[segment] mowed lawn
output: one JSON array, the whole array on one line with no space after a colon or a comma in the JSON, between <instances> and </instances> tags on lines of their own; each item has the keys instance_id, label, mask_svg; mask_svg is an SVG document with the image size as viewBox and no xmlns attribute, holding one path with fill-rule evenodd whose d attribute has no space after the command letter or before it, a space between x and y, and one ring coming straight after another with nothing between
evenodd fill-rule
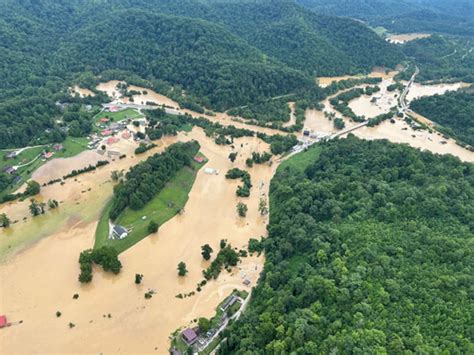
<instances>
[{"instance_id":1,"label":"mowed lawn","mask_svg":"<svg viewBox=\"0 0 474 355\"><path fill-rule=\"evenodd\" d=\"M5 160L1 159L0 162L0 172L7 166L16 166L29 163L34 160L31 164L25 166L18 169L17 173L22 179L2 193L6 194L13 192L18 188L26 181L31 178L32 173L47 162L41 157L37 158L44 150L55 151L52 149L53 143L46 146L27 149L22 152L14 159ZM55 153L51 159L60 158L68 158L76 155L87 149L88 140L84 137L77 138L67 137L65 141L61 143L64 148L63 150ZM5 150L1 154L6 155Z\"/></svg>"},{"instance_id":2,"label":"mowed lawn","mask_svg":"<svg viewBox=\"0 0 474 355\"><path fill-rule=\"evenodd\" d=\"M141 209L136 211L128 208L120 214L114 223L125 227L132 230L125 239L119 240L112 240L108 239L109 231L108 218L111 205L111 201L107 204L102 213L101 218L97 227L94 248L98 248L105 245L112 246L120 253L126 250L149 235L148 226L151 221L155 221L160 226L176 215L185 205L188 199L188 196L196 177L197 172L205 163L200 164L194 161L192 167L183 167L157 196Z\"/></svg>"},{"instance_id":3,"label":"mowed lawn","mask_svg":"<svg viewBox=\"0 0 474 355\"><path fill-rule=\"evenodd\" d=\"M314 144L305 151L298 153L291 157L283 161L278 168L279 172L283 171L286 167L290 167L292 169L298 170L303 172L306 168L309 165L316 160L319 156L321 152L321 148L319 144Z\"/></svg>"},{"instance_id":4,"label":"mowed lawn","mask_svg":"<svg viewBox=\"0 0 474 355\"><path fill-rule=\"evenodd\" d=\"M95 116L95 123L99 122L101 118L108 118L115 122L125 119L143 118L144 116L134 109L129 108L124 110L116 112L101 112Z\"/></svg>"}]
</instances>

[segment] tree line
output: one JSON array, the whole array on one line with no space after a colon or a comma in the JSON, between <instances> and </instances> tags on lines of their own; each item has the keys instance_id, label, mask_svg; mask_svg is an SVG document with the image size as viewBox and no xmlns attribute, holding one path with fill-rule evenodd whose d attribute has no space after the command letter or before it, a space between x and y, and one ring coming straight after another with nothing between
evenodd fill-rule
<instances>
[{"instance_id":1,"label":"tree line","mask_svg":"<svg viewBox=\"0 0 474 355\"><path fill-rule=\"evenodd\" d=\"M473 252L470 243L474 236L474 166L449 155L441 156L385 141L362 141L350 135L347 139L330 141L311 148L305 153L310 159L293 157L295 164L281 167L272 181L270 191L270 221L267 238L263 242L266 258L264 269L246 312L225 334L219 350L220 354L261 352L276 353L440 353L469 353L473 349L470 334L470 287L474 283Z\"/></svg>"}]
</instances>

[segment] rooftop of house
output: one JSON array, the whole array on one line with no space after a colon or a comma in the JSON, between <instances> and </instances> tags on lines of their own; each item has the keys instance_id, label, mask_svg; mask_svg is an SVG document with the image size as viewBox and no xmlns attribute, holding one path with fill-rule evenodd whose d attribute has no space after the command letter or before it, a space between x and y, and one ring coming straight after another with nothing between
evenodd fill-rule
<instances>
[{"instance_id":1,"label":"rooftop of house","mask_svg":"<svg viewBox=\"0 0 474 355\"><path fill-rule=\"evenodd\" d=\"M193 329L190 328L186 328L182 333L183 338L188 342L192 342L193 341L197 338L197 334L196 333Z\"/></svg>"},{"instance_id":2,"label":"rooftop of house","mask_svg":"<svg viewBox=\"0 0 474 355\"><path fill-rule=\"evenodd\" d=\"M113 228L113 232L117 234L118 235L127 234L128 232L126 228L122 226L118 225L115 225Z\"/></svg>"}]
</instances>

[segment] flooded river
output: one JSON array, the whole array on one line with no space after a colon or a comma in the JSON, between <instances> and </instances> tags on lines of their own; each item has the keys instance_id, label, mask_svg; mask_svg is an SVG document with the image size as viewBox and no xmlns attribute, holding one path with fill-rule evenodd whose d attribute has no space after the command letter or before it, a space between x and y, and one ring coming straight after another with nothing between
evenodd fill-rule
<instances>
[{"instance_id":1,"label":"flooded river","mask_svg":"<svg viewBox=\"0 0 474 355\"><path fill-rule=\"evenodd\" d=\"M268 145L257 138L237 138L234 145L238 156L234 164L227 158L233 147L217 145L197 127L190 132L160 140L159 146L139 157L134 156L135 143L123 140L113 147L128 157L66 182L42 188L40 200L56 199L61 202L59 208L33 220L28 213L29 200L1 206L3 211L19 222L9 229L0 231L0 253L7 259L0 263L0 313L6 314L13 326L0 330L0 349L2 353L150 353L167 354L170 333L180 327L189 324L196 318L212 316L218 303L235 288L250 289L256 282L263 265L263 257L247 257L230 273L223 271L218 279L210 282L192 297L177 299L176 294L195 291L197 283L203 279L202 270L209 265L202 259L200 246L207 243L217 252L220 239L227 239L235 248L245 248L249 239L266 235L267 218L258 213L259 198L268 195L269 184L278 164L245 166L245 161L253 151L268 151ZM95 269L92 284L82 286L77 280L79 269L77 260L80 252L93 246L95 228L102 208L111 197L113 186L109 176L113 170L126 170L141 160L177 141L186 141L198 139L202 151L209 160L205 166L219 171L219 175L208 175L203 168L198 173L182 215L178 215L161 226L158 233L145 239L119 256L124 266L120 275L111 275ZM369 139L386 139L443 154L449 153L468 161L474 161L474 154L443 138L439 134L413 130L402 120L391 123L387 121L374 128L365 127L353 132L359 137ZM35 172L33 178L42 183L99 160L99 155L93 152L85 152L75 157L50 161ZM240 182L225 179L226 170L236 166L250 171L253 186L250 198L242 199L249 208L246 219L238 217L236 210L237 198L235 192ZM375 106L365 97L350 103L353 110L368 117L384 112L394 104L395 97L385 91L393 76L379 72L383 77L381 97ZM335 132L333 124L321 111L307 110L305 128L326 135ZM178 108L172 100L144 88L129 87L142 93L134 97L135 103L150 101ZM212 116L205 116L213 121L270 133L276 130L244 125L222 112ZM120 95L116 89L117 81L100 84L98 88L121 101ZM186 262L189 273L184 279L177 276L177 263ZM145 275L141 285L133 284L136 272ZM326 99L324 111L339 116ZM143 294L150 289L157 290L152 299L146 300ZM414 86L413 95L419 95L425 88ZM250 287L242 285L244 276L252 281ZM347 128L355 124L344 118ZM196 116L203 116L190 111L182 110ZM77 292L79 299L72 299ZM56 316L57 311L62 313L61 317Z\"/></svg>"},{"instance_id":2,"label":"flooded river","mask_svg":"<svg viewBox=\"0 0 474 355\"><path fill-rule=\"evenodd\" d=\"M0 278L2 285L0 308L15 325L1 331L0 342L4 353L67 352L72 348L76 352L99 353L166 353L170 332L200 316L210 317L218 303L235 288L248 288L241 283L245 274L255 284L264 259L255 257L243 258L243 262L230 274L224 271L218 280L209 282L198 295L181 300L174 295L195 291L196 285L203 278L201 271L208 264L202 260L200 246L209 243L217 251L220 239L226 239L238 249L245 247L250 237L259 237L266 234L266 218L257 213L260 195L267 195L270 180L277 166L257 165L250 169L253 185L251 197L244 200L249 209L246 219L238 218L235 207L239 199L234 195L239 182L225 179L225 172L233 166L245 168L245 159L254 151L266 151L269 146L254 137L235 140L239 155L235 165L226 158L231 151L231 147L215 145L199 128L188 134L180 134L176 139L181 140L198 139L209 161L206 166L219 170L219 175L207 175L202 168L198 173L183 214L172 219L162 226L157 234L144 240L122 254L123 271L117 276L107 275L98 270L94 270L94 279L90 285L84 286L77 281L78 269L77 259L81 250L91 247L97 219L100 211L94 204L97 199L104 203L111 193L111 184L107 182L110 172L97 172L98 176L85 174L79 178L85 186L95 186L98 190L102 183L108 184L101 196L93 192L84 195L81 203L94 211L92 221L60 226L47 238L9 259L7 263L0 264ZM186 262L189 272L185 278L178 278L176 268L180 261ZM139 286L134 284L134 273L144 273L144 282ZM150 301L143 297L148 288L158 290ZM71 299L76 292L80 295L78 300ZM62 312L62 317L56 318L56 311ZM69 329L69 322L75 323L75 328ZM56 189L69 189L68 184ZM53 192L46 190L47 198Z\"/></svg>"}]
</instances>

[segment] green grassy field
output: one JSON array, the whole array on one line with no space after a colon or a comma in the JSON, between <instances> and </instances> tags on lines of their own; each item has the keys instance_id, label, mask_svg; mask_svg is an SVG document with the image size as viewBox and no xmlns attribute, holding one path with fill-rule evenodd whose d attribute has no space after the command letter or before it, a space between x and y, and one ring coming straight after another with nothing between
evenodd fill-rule
<instances>
[{"instance_id":1,"label":"green grassy field","mask_svg":"<svg viewBox=\"0 0 474 355\"><path fill-rule=\"evenodd\" d=\"M98 248L105 245L112 246L120 253L126 250L149 235L147 228L152 219L160 226L173 217L184 207L188 199L188 195L195 180L197 172L204 164L200 164L193 162L192 168L188 167L182 168L157 196L141 209L136 211L128 209L121 213L114 223L120 225L132 230L126 238L121 240L112 240L108 239L109 232L108 217L111 205L111 201L105 206L97 227L96 232L94 248ZM146 220L141 218L146 215Z\"/></svg>"},{"instance_id":2,"label":"green grassy field","mask_svg":"<svg viewBox=\"0 0 474 355\"><path fill-rule=\"evenodd\" d=\"M278 171L282 171L287 167L298 170L303 171L309 164L313 162L318 158L321 151L321 147L317 144L314 144L305 151L297 154L282 162L278 168Z\"/></svg>"},{"instance_id":3,"label":"green grassy field","mask_svg":"<svg viewBox=\"0 0 474 355\"><path fill-rule=\"evenodd\" d=\"M137 111L137 110L129 108L118 112L101 112L94 117L94 119L95 123L99 123L100 119L106 117L110 119L115 122L125 119L141 118L145 117Z\"/></svg>"},{"instance_id":4,"label":"green grassy field","mask_svg":"<svg viewBox=\"0 0 474 355\"><path fill-rule=\"evenodd\" d=\"M32 163L18 169L17 173L23 179L2 193L7 194L14 191L30 178L34 171L47 162L40 157L36 158L46 149L53 151L52 144L43 146L27 149L22 152L14 159L5 160L3 159L0 160L0 172L7 166L15 166L27 163L33 161ZM55 153L52 159L57 158L66 158L74 156L87 149L88 139L83 137L77 138L67 137L65 141L61 143L65 149ZM1 154L6 155L5 150Z\"/></svg>"}]
</instances>

